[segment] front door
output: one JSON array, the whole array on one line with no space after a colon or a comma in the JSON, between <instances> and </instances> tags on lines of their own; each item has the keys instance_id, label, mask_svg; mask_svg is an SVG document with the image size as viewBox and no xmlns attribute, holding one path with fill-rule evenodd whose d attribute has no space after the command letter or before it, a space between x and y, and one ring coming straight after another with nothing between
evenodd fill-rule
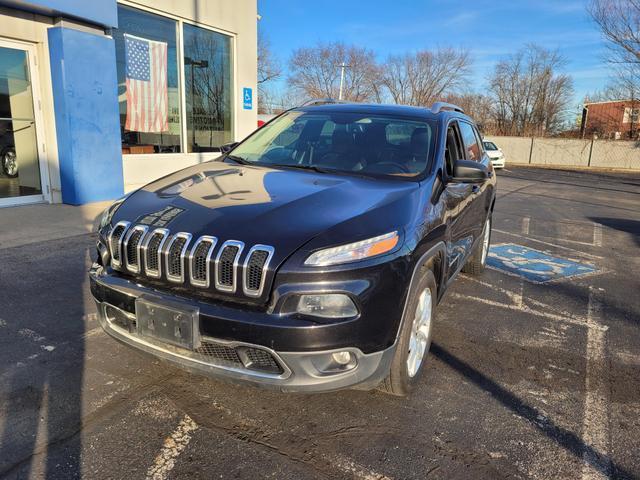
<instances>
[{"instance_id":1,"label":"front door","mask_svg":"<svg viewBox=\"0 0 640 480\"><path fill-rule=\"evenodd\" d=\"M474 185L467 183L458 183L451 180L453 176L453 166L456 160L464 159L464 147L456 121L449 125L447 132L447 142L445 156L447 182L443 195L447 212L448 235L446 244L449 262L448 267L448 278L451 279L463 266L473 244L473 218L471 212L471 206L475 192Z\"/></svg>"},{"instance_id":2,"label":"front door","mask_svg":"<svg viewBox=\"0 0 640 480\"><path fill-rule=\"evenodd\" d=\"M42 158L36 128L36 104L34 98L33 78L35 62L34 49L29 45L0 39L0 207L11 205L44 201L46 196L43 192L43 169L41 163Z\"/></svg>"}]
</instances>

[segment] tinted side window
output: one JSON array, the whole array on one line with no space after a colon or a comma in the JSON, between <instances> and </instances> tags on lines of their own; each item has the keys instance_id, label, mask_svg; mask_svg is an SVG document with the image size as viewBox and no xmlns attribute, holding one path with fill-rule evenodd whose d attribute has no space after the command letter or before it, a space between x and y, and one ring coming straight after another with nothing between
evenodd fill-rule
<instances>
[{"instance_id":1,"label":"tinted side window","mask_svg":"<svg viewBox=\"0 0 640 480\"><path fill-rule=\"evenodd\" d=\"M481 150L475 133L473 128L470 124L460 121L459 126L460 130L465 147L466 154L466 158L469 160L480 161L481 157Z\"/></svg>"},{"instance_id":2,"label":"tinted side window","mask_svg":"<svg viewBox=\"0 0 640 480\"><path fill-rule=\"evenodd\" d=\"M485 150L485 148L482 140L482 136L479 131L477 127L474 126L474 130L476 137L480 150L480 156L482 156Z\"/></svg>"}]
</instances>

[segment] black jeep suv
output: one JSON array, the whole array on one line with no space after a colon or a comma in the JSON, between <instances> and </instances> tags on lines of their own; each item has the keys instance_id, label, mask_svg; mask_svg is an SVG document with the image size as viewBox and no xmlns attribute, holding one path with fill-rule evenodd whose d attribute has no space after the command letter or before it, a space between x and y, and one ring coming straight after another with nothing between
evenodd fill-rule
<instances>
[{"instance_id":1,"label":"black jeep suv","mask_svg":"<svg viewBox=\"0 0 640 480\"><path fill-rule=\"evenodd\" d=\"M225 146L221 158L176 172L137 190L105 211L99 228L98 257L89 274L102 328L118 340L194 371L218 377L276 387L284 391L324 391L347 387L374 388L379 386L393 394L406 395L418 379L429 347L436 304L460 270L476 273L483 271L489 246L496 180L479 134L471 119L456 106L440 103L428 108L318 102L283 113L240 143Z\"/></svg>"}]
</instances>

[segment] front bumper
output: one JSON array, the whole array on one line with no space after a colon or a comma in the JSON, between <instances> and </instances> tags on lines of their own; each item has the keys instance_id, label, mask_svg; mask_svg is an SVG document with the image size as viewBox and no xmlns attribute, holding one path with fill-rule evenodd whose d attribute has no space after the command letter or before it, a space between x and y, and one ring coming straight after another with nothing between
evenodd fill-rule
<instances>
[{"instance_id":1,"label":"front bumper","mask_svg":"<svg viewBox=\"0 0 640 480\"><path fill-rule=\"evenodd\" d=\"M157 294L148 288L119 277L104 275L103 268L96 265L90 271L91 289L98 308L98 316L101 326L109 335L126 344L191 371L226 380L274 388L283 391L321 392L351 387L370 389L378 385L387 375L396 346L365 354L359 348L348 346L332 349L293 351L278 350L264 344L216 338L201 333L202 341L226 352L223 358L208 355L139 335L135 329L126 328L111 319L114 311L135 324L136 316L134 305L136 298L149 293ZM244 349L255 350L271 358L280 368L276 371L256 370L238 361L229 361L229 353ZM323 372L318 366L333 353L349 351L356 365L345 371ZM304 330L299 327L290 327L291 334L295 336L304 335ZM193 305L193 301L172 296L171 301Z\"/></svg>"},{"instance_id":2,"label":"front bumper","mask_svg":"<svg viewBox=\"0 0 640 480\"><path fill-rule=\"evenodd\" d=\"M491 158L490 160L494 168L504 168L505 166L505 161L504 157L500 157L496 158Z\"/></svg>"}]
</instances>

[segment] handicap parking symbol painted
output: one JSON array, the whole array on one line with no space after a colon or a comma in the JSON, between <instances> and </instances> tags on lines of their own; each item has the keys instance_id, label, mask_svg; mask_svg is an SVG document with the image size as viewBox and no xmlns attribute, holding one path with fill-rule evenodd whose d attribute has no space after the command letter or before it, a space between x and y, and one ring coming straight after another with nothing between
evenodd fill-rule
<instances>
[{"instance_id":1,"label":"handicap parking symbol painted","mask_svg":"<svg viewBox=\"0 0 640 480\"><path fill-rule=\"evenodd\" d=\"M547 253L516 244L499 244L491 247L487 261L488 265L505 272L523 277L532 282L541 283L553 280L588 274L596 271L596 267L590 264L553 256Z\"/></svg>"}]
</instances>

